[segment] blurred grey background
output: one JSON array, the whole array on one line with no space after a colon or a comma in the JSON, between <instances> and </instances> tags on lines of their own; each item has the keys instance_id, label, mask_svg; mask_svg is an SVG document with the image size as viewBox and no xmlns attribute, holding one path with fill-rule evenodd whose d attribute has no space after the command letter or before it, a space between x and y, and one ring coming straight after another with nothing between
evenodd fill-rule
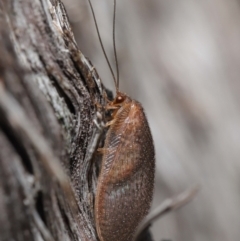
<instances>
[{"instance_id":1,"label":"blurred grey background","mask_svg":"<svg viewBox=\"0 0 240 241\"><path fill-rule=\"evenodd\" d=\"M233 0L117 0L116 40L120 72L120 89L141 102L146 111L155 142L157 164L155 194L153 206L195 184L199 184L201 188L196 198L189 204L182 209L163 218L155 223L152 229L156 241L164 239L175 241L235 241L240 240L240 92L240 0ZM105 85L114 91L114 85L107 65L101 50L87 0L64 0L80 48L96 67ZM103 41L111 61L114 65L112 41L112 22L113 0L92 0Z\"/></svg>"}]
</instances>

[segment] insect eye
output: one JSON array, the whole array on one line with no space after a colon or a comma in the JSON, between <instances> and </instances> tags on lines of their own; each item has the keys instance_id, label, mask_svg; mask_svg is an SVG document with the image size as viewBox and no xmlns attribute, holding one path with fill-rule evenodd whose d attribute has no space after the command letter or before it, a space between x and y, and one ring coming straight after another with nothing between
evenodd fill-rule
<instances>
[{"instance_id":1,"label":"insect eye","mask_svg":"<svg viewBox=\"0 0 240 241\"><path fill-rule=\"evenodd\" d=\"M122 102L123 101L123 97L122 96L118 96L117 98L117 102Z\"/></svg>"},{"instance_id":2,"label":"insect eye","mask_svg":"<svg viewBox=\"0 0 240 241\"><path fill-rule=\"evenodd\" d=\"M123 101L124 103L125 97L120 95L118 96L117 97L115 101L116 104L121 104Z\"/></svg>"}]
</instances>

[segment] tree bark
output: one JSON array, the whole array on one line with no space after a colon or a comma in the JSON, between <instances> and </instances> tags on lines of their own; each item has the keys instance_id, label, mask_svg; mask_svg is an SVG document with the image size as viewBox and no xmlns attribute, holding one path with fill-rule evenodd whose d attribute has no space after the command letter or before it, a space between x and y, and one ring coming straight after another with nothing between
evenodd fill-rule
<instances>
[{"instance_id":1,"label":"tree bark","mask_svg":"<svg viewBox=\"0 0 240 241\"><path fill-rule=\"evenodd\" d=\"M0 31L0 153L0 240L96 240L96 232L94 226L93 207L94 193L98 163L89 160L96 145L95 139L98 128L93 123L97 112L102 113L100 106L104 106L103 87L95 70L77 47L63 6L59 0L1 0Z\"/></svg>"}]
</instances>

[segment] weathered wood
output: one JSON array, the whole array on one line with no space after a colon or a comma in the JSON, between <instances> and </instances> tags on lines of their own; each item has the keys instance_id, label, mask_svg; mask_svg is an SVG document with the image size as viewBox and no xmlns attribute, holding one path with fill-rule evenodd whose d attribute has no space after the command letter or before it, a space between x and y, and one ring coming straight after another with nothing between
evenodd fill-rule
<instances>
[{"instance_id":1,"label":"weathered wood","mask_svg":"<svg viewBox=\"0 0 240 241\"><path fill-rule=\"evenodd\" d=\"M63 6L60 1L36 0L13 1L2 0L0 12L0 175L0 224L0 240L96 240L93 216L93 199L96 171L96 164L91 162L89 156L92 146L92 142L97 129L93 122L99 104L105 104L102 95L103 87L100 82L97 74L88 61L81 53L77 47L66 16Z\"/></svg>"}]
</instances>

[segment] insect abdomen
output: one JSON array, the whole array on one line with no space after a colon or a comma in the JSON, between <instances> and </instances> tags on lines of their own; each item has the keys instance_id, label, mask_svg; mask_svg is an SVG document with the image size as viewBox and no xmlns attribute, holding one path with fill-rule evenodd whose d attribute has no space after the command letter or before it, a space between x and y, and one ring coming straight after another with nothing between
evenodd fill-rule
<instances>
[{"instance_id":1,"label":"insect abdomen","mask_svg":"<svg viewBox=\"0 0 240 241\"><path fill-rule=\"evenodd\" d=\"M98 235L101 241L132 241L133 235L138 225L148 212L152 201L154 182L155 160L153 141L146 117L141 106L138 102L127 97L127 98L115 114L113 123L108 130L105 142L101 170L98 183L95 204L95 216Z\"/></svg>"}]
</instances>

